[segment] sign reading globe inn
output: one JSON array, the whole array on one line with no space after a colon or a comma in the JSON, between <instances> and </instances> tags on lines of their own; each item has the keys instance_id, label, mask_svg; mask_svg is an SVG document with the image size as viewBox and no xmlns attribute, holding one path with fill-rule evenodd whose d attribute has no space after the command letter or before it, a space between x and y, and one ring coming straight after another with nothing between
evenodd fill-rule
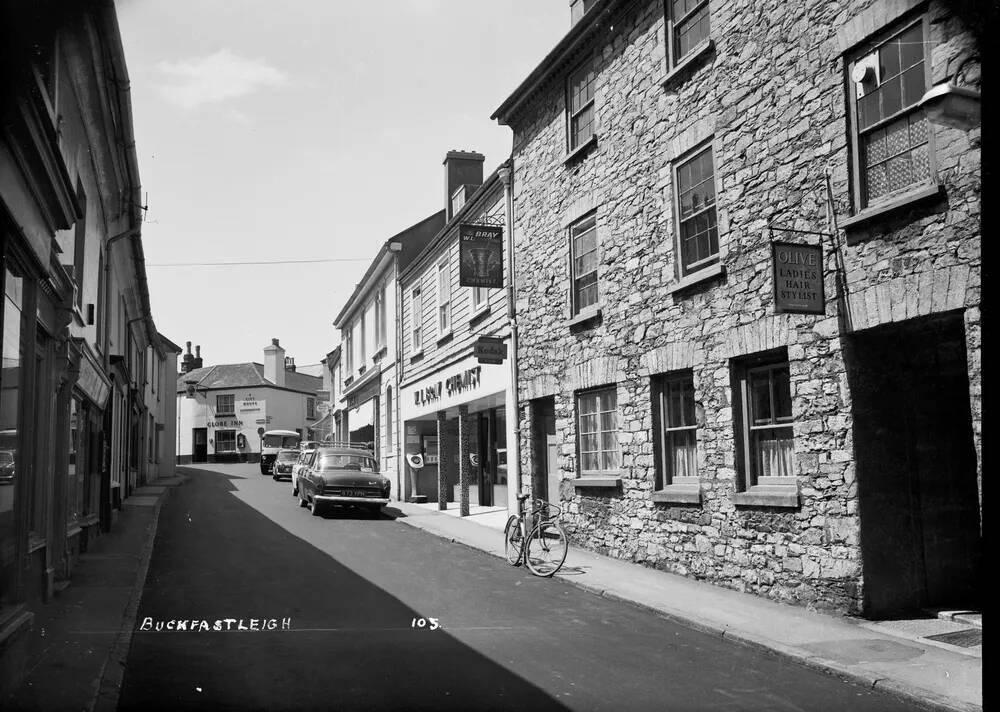
<instances>
[{"instance_id":1,"label":"sign reading globe inn","mask_svg":"<svg viewBox=\"0 0 1000 712\"><path fill-rule=\"evenodd\" d=\"M774 298L775 313L825 314L825 300L823 276L823 256L821 247L789 243L773 242L772 247Z\"/></svg>"}]
</instances>

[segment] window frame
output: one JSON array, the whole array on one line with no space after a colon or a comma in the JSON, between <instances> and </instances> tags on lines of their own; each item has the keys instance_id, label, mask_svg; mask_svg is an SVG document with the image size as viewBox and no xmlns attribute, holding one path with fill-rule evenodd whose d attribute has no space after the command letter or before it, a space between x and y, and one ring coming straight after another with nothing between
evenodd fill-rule
<instances>
[{"instance_id":1,"label":"window frame","mask_svg":"<svg viewBox=\"0 0 1000 712\"><path fill-rule=\"evenodd\" d=\"M621 477L622 461L621 442L619 436L621 423L618 409L617 384L613 384L574 392L577 468L577 478L582 479L592 477ZM600 458L606 453L601 444L601 435L606 432L614 433L615 439L616 466L609 469L601 468L594 470L585 470L582 446L582 441L585 434L597 434L598 440L598 448L597 452ZM584 414L581 408L582 399L592 396L597 396L599 403L601 393L611 393L614 399L614 410L606 411L596 410L585 414L596 414L598 418L598 428L600 428L600 415L604 413L614 413L615 421L613 430L606 431L600 430L584 433L581 426L581 419Z\"/></svg>"},{"instance_id":2,"label":"window frame","mask_svg":"<svg viewBox=\"0 0 1000 712\"><path fill-rule=\"evenodd\" d=\"M594 210L575 220L567 228L567 235L569 250L570 300L571 313L573 316L600 308L601 302L601 272L600 268L601 260L601 242L598 227L597 211ZM591 231L595 234L595 247L591 252L596 253L596 262L593 270L582 275L576 274L576 263L577 257L575 244L577 239ZM593 302L585 306L580 306L579 291L577 286L579 280L591 274L595 274L594 283L596 290L596 297ZM577 233L580 228L592 220L592 226L589 230L585 229Z\"/></svg>"},{"instance_id":3,"label":"window frame","mask_svg":"<svg viewBox=\"0 0 1000 712\"><path fill-rule=\"evenodd\" d=\"M316 420L316 398L307 396L305 404L306 417L307 419Z\"/></svg>"},{"instance_id":4,"label":"window frame","mask_svg":"<svg viewBox=\"0 0 1000 712\"><path fill-rule=\"evenodd\" d=\"M226 429L222 430L214 430L214 454L225 454L237 452L237 436L236 438L237 431L234 429ZM232 449L220 449L220 434L232 435Z\"/></svg>"},{"instance_id":5,"label":"window frame","mask_svg":"<svg viewBox=\"0 0 1000 712\"><path fill-rule=\"evenodd\" d=\"M354 327L353 323L348 325L346 329L344 329L343 334L344 345L343 352L346 370L349 378L353 372L353 331Z\"/></svg>"},{"instance_id":6,"label":"window frame","mask_svg":"<svg viewBox=\"0 0 1000 712\"><path fill-rule=\"evenodd\" d=\"M215 413L217 417L222 416L235 416L235 394L216 394L216 406ZM230 399L232 405L229 410L222 410L221 405L224 401L224 399Z\"/></svg>"},{"instance_id":7,"label":"window frame","mask_svg":"<svg viewBox=\"0 0 1000 712\"><path fill-rule=\"evenodd\" d=\"M794 408L791 384L791 367L785 350L756 357L735 361L733 365L734 410L737 417L734 422L737 450L738 492L749 493L760 487L783 487L797 491L797 476L795 463ZM767 429L774 430L786 428L790 431L792 449L791 474L783 476L766 476L756 472L757 460L753 440L753 432ZM771 373L785 369L788 373L788 401L790 415L781 423L775 415L773 379L769 387L770 404L772 423L754 426L751 382L754 376L763 373Z\"/></svg>"},{"instance_id":8,"label":"window frame","mask_svg":"<svg viewBox=\"0 0 1000 712\"><path fill-rule=\"evenodd\" d=\"M417 286L411 289L410 299L411 315L411 329L410 331L412 356L423 352L423 300L421 286Z\"/></svg>"},{"instance_id":9,"label":"window frame","mask_svg":"<svg viewBox=\"0 0 1000 712\"><path fill-rule=\"evenodd\" d=\"M656 439L653 444L656 450L654 491L663 492L672 485L685 484L697 484L700 480L700 473L698 465L699 442L699 431L700 427L693 369L687 369L653 376L650 392L653 396L653 425ZM693 475L678 475L672 471L672 449L668 447L668 434L677 432L690 432L694 434L695 457L695 470ZM690 396L692 403L692 423L678 426L669 425L669 390L672 385L690 383Z\"/></svg>"},{"instance_id":10,"label":"window frame","mask_svg":"<svg viewBox=\"0 0 1000 712\"><path fill-rule=\"evenodd\" d=\"M858 114L856 84L851 75L856 65L873 54L877 54L881 48L903 33L919 24L923 39L924 94L932 85L932 56L928 49L930 42L929 22L927 14L923 12L915 15L911 14L881 28L875 35L855 47L848 53L845 63L845 79L848 109L848 138L850 149L851 192L853 215L857 215L881 208L908 194L939 184L936 156L935 132L932 122L927 121L927 135L928 175L926 179L912 183L894 192L886 192L873 202L867 195L867 184L862 165L862 136L882 129L905 117L921 112L919 101L877 121L862 131Z\"/></svg>"},{"instance_id":11,"label":"window frame","mask_svg":"<svg viewBox=\"0 0 1000 712\"><path fill-rule=\"evenodd\" d=\"M714 136L710 136L671 161L672 201L673 214L675 263L675 275L678 280L685 280L705 271L711 270L717 265L721 265L724 252L722 232L719 223L719 174L717 169ZM708 150L711 159L714 200L711 205L682 220L681 213L681 190L679 178L679 170L699 157ZM717 248L715 253L685 267L683 243L682 224L710 211L714 211Z\"/></svg>"},{"instance_id":12,"label":"window frame","mask_svg":"<svg viewBox=\"0 0 1000 712\"><path fill-rule=\"evenodd\" d=\"M595 140L597 135L596 130L597 115L596 110L596 87L597 79L596 56L592 54L578 63L567 75L565 88L566 114L566 153L572 154ZM592 76L589 83L590 89L590 99L574 111L573 106L573 80L588 68ZM582 115L588 109L592 110L591 128L589 136L583 140L575 141L574 121Z\"/></svg>"},{"instance_id":13,"label":"window frame","mask_svg":"<svg viewBox=\"0 0 1000 712\"><path fill-rule=\"evenodd\" d=\"M375 347L376 351L380 350L387 345L387 310L386 287L383 283L379 288L376 294L375 301Z\"/></svg>"},{"instance_id":14,"label":"window frame","mask_svg":"<svg viewBox=\"0 0 1000 712\"><path fill-rule=\"evenodd\" d=\"M668 72L676 69L696 55L698 48L711 41L711 13L709 0L701 0L680 19L674 18L672 0L664 0L664 9L666 44L667 68ZM683 25L689 21L704 7L708 21L708 30L706 36L691 46L685 54L677 56L676 37L679 26Z\"/></svg>"},{"instance_id":15,"label":"window frame","mask_svg":"<svg viewBox=\"0 0 1000 712\"><path fill-rule=\"evenodd\" d=\"M453 327L452 319L451 298L452 291L451 286L450 261L446 255L436 263L436 295L437 299L436 314L436 321L439 338L443 338L452 333Z\"/></svg>"}]
</instances>

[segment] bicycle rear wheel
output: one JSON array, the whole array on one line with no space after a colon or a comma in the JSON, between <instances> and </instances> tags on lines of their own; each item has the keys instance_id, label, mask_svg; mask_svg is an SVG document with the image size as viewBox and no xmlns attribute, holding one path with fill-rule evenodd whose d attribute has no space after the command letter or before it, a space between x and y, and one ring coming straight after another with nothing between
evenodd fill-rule
<instances>
[{"instance_id":1,"label":"bicycle rear wheel","mask_svg":"<svg viewBox=\"0 0 1000 712\"><path fill-rule=\"evenodd\" d=\"M522 535L518 517L512 515L509 518L505 527L504 535L505 541L505 556L509 564L516 566L520 565L522 557L523 536Z\"/></svg>"},{"instance_id":2,"label":"bicycle rear wheel","mask_svg":"<svg viewBox=\"0 0 1000 712\"><path fill-rule=\"evenodd\" d=\"M525 559L527 566L532 573L538 576L549 577L556 573L563 564L568 552L568 539L562 527L555 521L540 522L533 530L526 543L525 552Z\"/></svg>"}]
</instances>

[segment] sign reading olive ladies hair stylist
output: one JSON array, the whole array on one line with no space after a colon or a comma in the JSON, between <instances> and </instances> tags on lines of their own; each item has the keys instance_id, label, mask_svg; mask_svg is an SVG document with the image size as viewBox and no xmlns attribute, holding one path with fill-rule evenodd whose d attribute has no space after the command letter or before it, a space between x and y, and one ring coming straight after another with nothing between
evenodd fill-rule
<instances>
[{"instance_id":1,"label":"sign reading olive ladies hair stylist","mask_svg":"<svg viewBox=\"0 0 1000 712\"><path fill-rule=\"evenodd\" d=\"M459 226L460 244L460 287L503 288L503 228L495 226L468 224L463 224Z\"/></svg>"},{"instance_id":2,"label":"sign reading olive ladies hair stylist","mask_svg":"<svg viewBox=\"0 0 1000 712\"><path fill-rule=\"evenodd\" d=\"M823 276L823 256L821 247L787 243L773 242L772 246L774 297L775 313L825 314L825 300Z\"/></svg>"}]
</instances>

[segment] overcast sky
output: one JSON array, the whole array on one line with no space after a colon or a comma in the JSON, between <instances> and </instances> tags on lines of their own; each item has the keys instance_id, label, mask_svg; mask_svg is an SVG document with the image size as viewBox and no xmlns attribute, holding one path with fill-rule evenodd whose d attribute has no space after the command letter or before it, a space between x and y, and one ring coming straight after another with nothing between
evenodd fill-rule
<instances>
[{"instance_id":1,"label":"overcast sky","mask_svg":"<svg viewBox=\"0 0 1000 712\"><path fill-rule=\"evenodd\" d=\"M568 0L369 0L361 3L342 0L119 0L118 11L130 78L140 175L148 203L143 239L154 320L160 332L183 347L188 340L201 345L205 364L263 361L262 349L276 337L299 365L315 364L340 341L331 323L386 238L443 208L443 157L450 148L484 152L487 175L511 153L511 132L488 117L570 28ZM289 260L361 258L350 262L224 267L165 267L174 263Z\"/></svg>"}]
</instances>

